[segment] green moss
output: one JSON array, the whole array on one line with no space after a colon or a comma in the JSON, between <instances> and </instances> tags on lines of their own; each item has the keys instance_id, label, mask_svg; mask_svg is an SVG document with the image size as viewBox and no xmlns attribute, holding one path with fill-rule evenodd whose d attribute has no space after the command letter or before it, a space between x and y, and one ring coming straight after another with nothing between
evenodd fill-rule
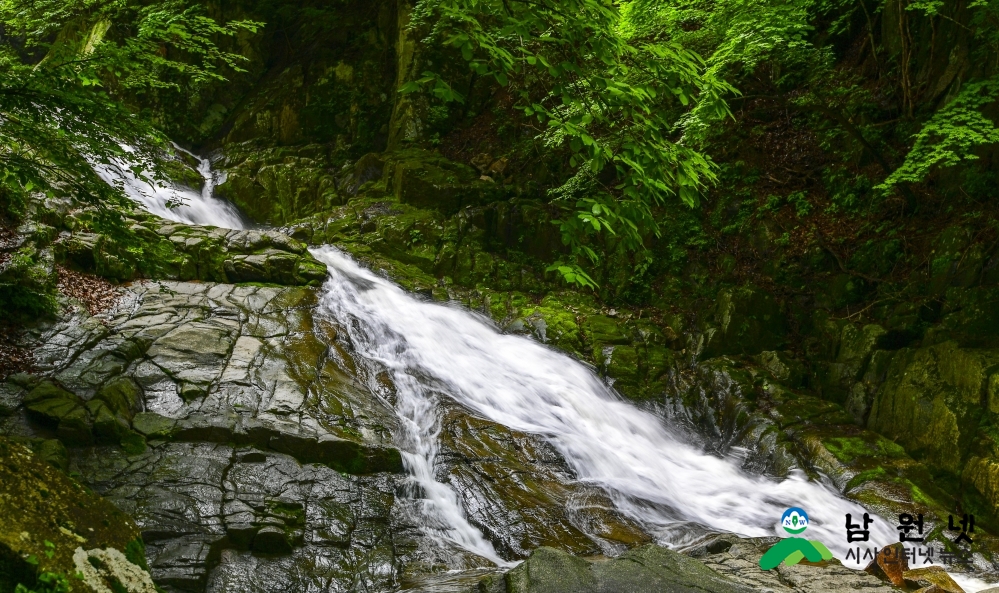
<instances>
[{"instance_id":1,"label":"green moss","mask_svg":"<svg viewBox=\"0 0 999 593\"><path fill-rule=\"evenodd\" d=\"M141 537L137 526L111 503L94 495L22 446L0 437L0 515L5 519L0 524L0 558L7 549L21 559L32 555L38 560L37 571L72 574L75 570L71 555L77 547L113 547L123 551L130 542Z\"/></svg>"},{"instance_id":2,"label":"green moss","mask_svg":"<svg viewBox=\"0 0 999 593\"><path fill-rule=\"evenodd\" d=\"M125 547L124 552L126 559L130 562L148 571L144 543L141 538L137 538L128 542Z\"/></svg>"},{"instance_id":3,"label":"green moss","mask_svg":"<svg viewBox=\"0 0 999 593\"><path fill-rule=\"evenodd\" d=\"M98 390L96 398L106 403L112 412L130 419L136 410L140 409L142 396L141 391L136 383L130 378L121 378L113 379Z\"/></svg>"},{"instance_id":4,"label":"green moss","mask_svg":"<svg viewBox=\"0 0 999 593\"><path fill-rule=\"evenodd\" d=\"M825 439L822 444L840 461L847 464L855 462L859 459L866 457L873 457L879 459L890 459L903 458L907 456L902 447L882 437L869 433L862 437L836 437Z\"/></svg>"},{"instance_id":5,"label":"green moss","mask_svg":"<svg viewBox=\"0 0 999 593\"><path fill-rule=\"evenodd\" d=\"M128 431L121 437L120 444L127 455L139 455L146 451L146 441L144 436L132 431Z\"/></svg>"},{"instance_id":6,"label":"green moss","mask_svg":"<svg viewBox=\"0 0 999 593\"><path fill-rule=\"evenodd\" d=\"M936 507L940 504L935 499L927 494L920 488L910 481L907 481L911 495L913 501L919 504L925 505L929 507Z\"/></svg>"},{"instance_id":7,"label":"green moss","mask_svg":"<svg viewBox=\"0 0 999 593\"><path fill-rule=\"evenodd\" d=\"M69 466L68 453L64 444L60 441L56 439L26 438L21 438L11 437L11 441L24 445L31 449L36 455L61 471L68 471Z\"/></svg>"},{"instance_id":8,"label":"green moss","mask_svg":"<svg viewBox=\"0 0 999 593\"><path fill-rule=\"evenodd\" d=\"M876 468L862 472L851 478L849 482L846 484L845 491L848 492L859 486L871 481L880 480L884 479L888 476L888 472L882 467L876 467Z\"/></svg>"},{"instance_id":9,"label":"green moss","mask_svg":"<svg viewBox=\"0 0 999 593\"><path fill-rule=\"evenodd\" d=\"M945 342L934 346L901 352L893 359L884 385L873 402L868 426L903 445L915 458L923 460L942 471L958 474L971 451L985 411L982 406L982 392L987 375L986 370L999 362L999 355L989 351L978 351L959 348L955 342Z\"/></svg>"},{"instance_id":10,"label":"green moss","mask_svg":"<svg viewBox=\"0 0 999 593\"><path fill-rule=\"evenodd\" d=\"M0 317L13 321L17 321L51 317L58 309L56 299L56 275L53 265L51 253L40 251L29 244L14 252L5 263L0 273Z\"/></svg>"},{"instance_id":11,"label":"green moss","mask_svg":"<svg viewBox=\"0 0 999 593\"><path fill-rule=\"evenodd\" d=\"M227 180L217 188L219 195L233 202L254 221L267 224L278 225L327 210L341 202L331 170L335 165L324 155L322 147L272 148L262 149L251 144L230 144L225 147L226 157L222 164L227 174Z\"/></svg>"},{"instance_id":12,"label":"green moss","mask_svg":"<svg viewBox=\"0 0 999 593\"><path fill-rule=\"evenodd\" d=\"M268 501L267 506L268 512L272 515L280 517L284 522L288 530L305 525L306 518L304 506L300 504L275 501Z\"/></svg>"},{"instance_id":13,"label":"green moss","mask_svg":"<svg viewBox=\"0 0 999 593\"><path fill-rule=\"evenodd\" d=\"M174 183L198 190L200 191L204 183L204 179L198 171L194 168L198 163L185 154L179 153L175 159L166 160L161 163L164 169L164 172L168 179Z\"/></svg>"},{"instance_id":14,"label":"green moss","mask_svg":"<svg viewBox=\"0 0 999 593\"><path fill-rule=\"evenodd\" d=\"M560 301L557 297L549 295L543 299L538 306L523 306L520 310L520 314L523 318L536 327L542 327L536 322L539 320L543 321L544 332L543 336L545 340L566 351L578 353L583 351L583 338L576 312Z\"/></svg>"}]
</instances>

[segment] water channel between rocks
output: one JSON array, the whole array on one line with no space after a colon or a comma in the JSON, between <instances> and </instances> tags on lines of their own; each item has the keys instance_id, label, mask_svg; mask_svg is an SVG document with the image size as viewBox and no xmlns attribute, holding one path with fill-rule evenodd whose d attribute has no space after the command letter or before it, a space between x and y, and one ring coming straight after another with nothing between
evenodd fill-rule
<instances>
[{"instance_id":1,"label":"water channel between rocks","mask_svg":"<svg viewBox=\"0 0 999 593\"><path fill-rule=\"evenodd\" d=\"M778 535L778 519L788 506L805 507L813 517L808 537L822 541L844 562L847 550L842 524L845 514L863 515L864 509L839 495L830 484L813 482L799 472L780 482L745 472L736 460L709 455L669 426L665 419L624 401L588 367L529 338L501 333L487 319L460 307L419 300L330 245L311 249L313 256L328 266L330 276L320 290L313 323L327 321L345 331L370 390L396 412L398 423L392 440L402 453L407 476L404 483L409 519L444 550L459 550L498 565L508 565L504 559L525 553L515 542L532 540L502 532L510 526L491 524L490 501L479 496L484 487L480 474L450 460L461 448L460 432L483 420L531 438L507 437L491 440L491 447L514 447L534 459L553 458L549 478L530 487L561 490L542 494L564 502L569 524L606 554L620 553L629 543L647 540L680 547L715 531L753 537ZM239 229L247 226L235 208L211 195L215 179L207 160L199 168L206 181L203 192L155 187L111 167L98 170L107 181L122 183L130 196L153 213L181 223ZM504 452L489 451L470 465L494 463L495 480L526 480L503 466ZM880 545L896 541L897 533L882 519L872 526L871 544ZM169 209L167 201L181 197L187 205ZM468 451L469 459L484 453ZM453 568L470 568L468 561Z\"/></svg>"}]
</instances>

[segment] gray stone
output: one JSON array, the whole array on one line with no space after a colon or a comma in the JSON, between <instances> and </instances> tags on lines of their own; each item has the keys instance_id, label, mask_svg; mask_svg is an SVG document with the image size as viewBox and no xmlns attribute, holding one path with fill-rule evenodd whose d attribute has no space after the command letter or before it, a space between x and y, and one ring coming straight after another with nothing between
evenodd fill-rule
<instances>
[{"instance_id":1,"label":"gray stone","mask_svg":"<svg viewBox=\"0 0 999 593\"><path fill-rule=\"evenodd\" d=\"M466 510L469 521L478 527L493 543L498 552L506 556L523 558L540 546L549 546L583 556L603 553L616 554L651 540L640 527L618 513L604 491L579 482L554 448L536 436L517 432L499 424L471 416L458 406L442 403L436 412L441 419L440 451L437 458L439 479L445 481L467 501Z\"/></svg>"},{"instance_id":2,"label":"gray stone","mask_svg":"<svg viewBox=\"0 0 999 593\"><path fill-rule=\"evenodd\" d=\"M226 532L230 542L238 549L248 549L253 542L255 534L257 533L258 527L250 522L230 522L234 517L227 516L226 521ZM253 518L252 513L246 513L248 520ZM245 517L238 517L241 519Z\"/></svg>"},{"instance_id":3,"label":"gray stone","mask_svg":"<svg viewBox=\"0 0 999 593\"><path fill-rule=\"evenodd\" d=\"M327 590L350 590L358 578L368 583L368 591L396 591L395 578L407 543L419 534L394 518L395 485L384 476L349 478L321 465L302 465L289 456L274 452L262 457L256 452L200 443L153 443L146 452L130 457L114 446L75 450L72 466L101 494L134 517L142 530L153 580L170 590L218 591L251 590L303 590L302 575L322 579ZM236 552L249 549L266 556Z\"/></svg>"},{"instance_id":4,"label":"gray stone","mask_svg":"<svg viewBox=\"0 0 999 593\"><path fill-rule=\"evenodd\" d=\"M153 343L147 353L151 360L178 381L199 386L204 390L220 376L222 368L235 341L231 335L231 330L214 323L198 322L190 322L182 325L162 336Z\"/></svg>"},{"instance_id":5,"label":"gray stone","mask_svg":"<svg viewBox=\"0 0 999 593\"><path fill-rule=\"evenodd\" d=\"M740 539L734 536L723 536L715 542L732 545L714 547L715 553L705 550L705 555L698 556L698 560L721 575L759 591L771 591L775 593L847 593L858 591L869 593L891 593L896 590L870 574L843 566L836 560L823 566L800 563L793 566L781 565L772 571L761 571L759 561L765 551L776 542L777 538Z\"/></svg>"},{"instance_id":6,"label":"gray stone","mask_svg":"<svg viewBox=\"0 0 999 593\"><path fill-rule=\"evenodd\" d=\"M252 545L253 550L260 553L279 554L287 554L292 551L292 547L285 532L282 528L275 526L265 526L258 531L253 538Z\"/></svg>"},{"instance_id":7,"label":"gray stone","mask_svg":"<svg viewBox=\"0 0 999 593\"><path fill-rule=\"evenodd\" d=\"M542 547L534 551L528 560L504 575L497 577L488 577L479 584L479 591L486 593L748 593L756 590L740 584L717 573L698 561L662 547L647 545L608 561L592 563L552 548Z\"/></svg>"},{"instance_id":8,"label":"gray stone","mask_svg":"<svg viewBox=\"0 0 999 593\"><path fill-rule=\"evenodd\" d=\"M174 419L167 418L155 413L144 412L135 415L132 421L132 428L137 432L149 438L168 438L173 433L176 422Z\"/></svg>"},{"instance_id":9,"label":"gray stone","mask_svg":"<svg viewBox=\"0 0 999 593\"><path fill-rule=\"evenodd\" d=\"M11 382L4 382L0 384L0 416L10 416L19 408L28 392L22 387Z\"/></svg>"}]
</instances>

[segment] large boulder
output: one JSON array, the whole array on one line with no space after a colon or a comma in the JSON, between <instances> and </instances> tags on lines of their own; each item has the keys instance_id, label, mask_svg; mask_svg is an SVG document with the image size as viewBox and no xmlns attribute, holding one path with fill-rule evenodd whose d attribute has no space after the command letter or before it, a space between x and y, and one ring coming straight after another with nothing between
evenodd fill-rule
<instances>
[{"instance_id":1,"label":"large boulder","mask_svg":"<svg viewBox=\"0 0 999 593\"><path fill-rule=\"evenodd\" d=\"M894 357L885 383L873 402L868 427L896 441L915 457L954 474L959 474L987 412L983 405L984 400L989 407L994 399L999 410L999 377L992 369L999 364L999 353L993 351L961 349L952 341L924 348L900 350Z\"/></svg>"},{"instance_id":2,"label":"large boulder","mask_svg":"<svg viewBox=\"0 0 999 593\"><path fill-rule=\"evenodd\" d=\"M466 500L477 501L466 507L467 518L492 542L498 553L507 558L524 558L538 547L549 546L580 555L600 554L601 549L633 547L651 541L639 525L618 512L606 492L590 484L574 479L572 471L553 447L536 436L516 431L502 425L469 415L456 405L441 405L441 443L436 470L438 479L447 483Z\"/></svg>"},{"instance_id":3,"label":"large boulder","mask_svg":"<svg viewBox=\"0 0 999 593\"><path fill-rule=\"evenodd\" d=\"M659 546L646 545L606 562L590 562L553 548L543 547L534 551L528 560L502 576L488 578L479 583L478 590L482 593L646 593L748 593L755 590L722 576L698 561Z\"/></svg>"},{"instance_id":4,"label":"large boulder","mask_svg":"<svg viewBox=\"0 0 999 593\"><path fill-rule=\"evenodd\" d=\"M262 148L252 143L231 143L225 147L223 159L217 164L226 174L225 180L217 187L218 194L234 203L254 221L266 224L280 224L319 212L327 211L332 206L341 202L327 148L319 145L288 147Z\"/></svg>"},{"instance_id":5,"label":"large boulder","mask_svg":"<svg viewBox=\"0 0 999 593\"><path fill-rule=\"evenodd\" d=\"M98 497L32 453L28 448L0 436L0 528L0 591L13 591L19 583L33 589L37 576L47 572L67 577L79 571L84 573L82 591L108 591L117 584L115 591L153 593L155 589L147 572L143 544L136 524L111 503ZM92 556L114 558L114 566L95 571L98 564L88 560Z\"/></svg>"},{"instance_id":6,"label":"large boulder","mask_svg":"<svg viewBox=\"0 0 999 593\"><path fill-rule=\"evenodd\" d=\"M389 160L386 165L387 186L400 202L422 208L436 209L448 214L454 214L464 207L484 204L502 198L504 193L501 185L481 179L474 169L465 165L449 161L430 152L410 149L388 156Z\"/></svg>"},{"instance_id":7,"label":"large boulder","mask_svg":"<svg viewBox=\"0 0 999 593\"><path fill-rule=\"evenodd\" d=\"M234 230L172 223L151 214L138 212L129 215L129 227L132 237L129 241L121 241L102 235L79 230L53 243L54 258L68 266L119 281L126 281L141 277L240 283L251 282L297 286L321 284L326 277L326 268L311 256L304 244L277 231L263 230ZM88 217L86 212L79 215L81 229L85 228Z\"/></svg>"}]
</instances>

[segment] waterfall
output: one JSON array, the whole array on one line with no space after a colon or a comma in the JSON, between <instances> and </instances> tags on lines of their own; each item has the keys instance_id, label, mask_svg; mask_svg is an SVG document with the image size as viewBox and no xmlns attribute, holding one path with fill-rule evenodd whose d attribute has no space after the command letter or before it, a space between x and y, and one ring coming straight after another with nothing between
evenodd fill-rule
<instances>
[{"instance_id":1,"label":"waterfall","mask_svg":"<svg viewBox=\"0 0 999 593\"><path fill-rule=\"evenodd\" d=\"M507 564L481 532L467 521L457 495L450 487L435 480L433 471L437 439L437 424L431 399L423 394L415 380L402 374L394 377L397 385L408 396L399 400L396 408L403 434L396 435L410 479L410 492L417 501L424 528L428 533L440 541L455 545L501 566ZM224 177L212 169L210 161L187 153L199 161L198 171L205 181L201 193L179 185L164 186L156 185L135 175L125 162L110 167L94 164L95 171L108 183L123 188L129 197L149 212L176 222L239 229L247 228L242 215L233 205L214 196L215 185L224 182ZM332 281L326 284L325 298L335 291L337 283ZM351 336L360 345L364 338L362 334ZM366 350L374 349L374 345L367 345ZM184 206L169 207L179 202Z\"/></svg>"},{"instance_id":2,"label":"waterfall","mask_svg":"<svg viewBox=\"0 0 999 593\"><path fill-rule=\"evenodd\" d=\"M559 450L580 480L602 487L612 498L619 510L666 543L677 528L694 523L715 530L749 536L780 535L779 520L784 510L792 506L806 508L812 521L806 537L824 542L840 559L846 558L845 514L861 517L866 510L841 496L829 485L810 481L801 473L780 481L744 473L736 460L715 457L684 441L659 417L624 401L585 365L525 337L500 333L487 321L463 309L418 300L394 284L364 268L333 247L313 249L313 254L331 268L320 307L343 323L360 355L381 365L394 377L399 412L417 433L406 456L412 464L417 457L421 471L433 466L435 450L433 393L442 393L477 415L519 431L540 435ZM897 541L897 530L878 517L871 527L871 544L880 546ZM449 505L454 493L439 493Z\"/></svg>"},{"instance_id":3,"label":"waterfall","mask_svg":"<svg viewBox=\"0 0 999 593\"><path fill-rule=\"evenodd\" d=\"M426 533L446 546L456 545L502 566L507 564L478 530L467 521L457 493L433 478L440 430L435 399L444 396L488 420L546 439L560 452L580 480L604 489L622 512L667 545L694 525L745 536L783 535L778 522L784 510L795 505L809 511L811 522L806 538L820 540L846 564L845 514L861 517L866 509L842 497L830 484L811 481L800 472L780 481L744 472L736 459L717 458L688 442L662 418L624 401L586 366L529 338L501 333L485 319L460 307L422 301L362 266L331 245L312 249L313 256L328 265L330 276L323 288L317 314L330 316L345 328L360 357L390 374L396 387L396 411L403 431L396 436ZM205 183L201 193L186 188L155 186L135 176L126 166L95 168L110 183L124 187L130 197L152 213L177 222L241 229L247 226L236 208L212 194L218 179L208 160L199 159ZM874 516L869 545L878 547L896 542L898 534L888 520ZM959 574L951 574L969 592L988 587L983 581ZM186 206L172 209L165 204L182 198Z\"/></svg>"},{"instance_id":4,"label":"waterfall","mask_svg":"<svg viewBox=\"0 0 999 593\"><path fill-rule=\"evenodd\" d=\"M210 161L196 156L177 147L177 149L188 154L199 161L198 171L204 180L201 192L175 184L157 184L147 174L141 177L135 174L126 162L118 161L111 165L94 164L94 169L105 182L123 189L130 198L147 211L167 219L186 224L207 225L233 229L245 229L247 225L239 211L230 203L214 196L214 187L226 179L212 169Z\"/></svg>"}]
</instances>

